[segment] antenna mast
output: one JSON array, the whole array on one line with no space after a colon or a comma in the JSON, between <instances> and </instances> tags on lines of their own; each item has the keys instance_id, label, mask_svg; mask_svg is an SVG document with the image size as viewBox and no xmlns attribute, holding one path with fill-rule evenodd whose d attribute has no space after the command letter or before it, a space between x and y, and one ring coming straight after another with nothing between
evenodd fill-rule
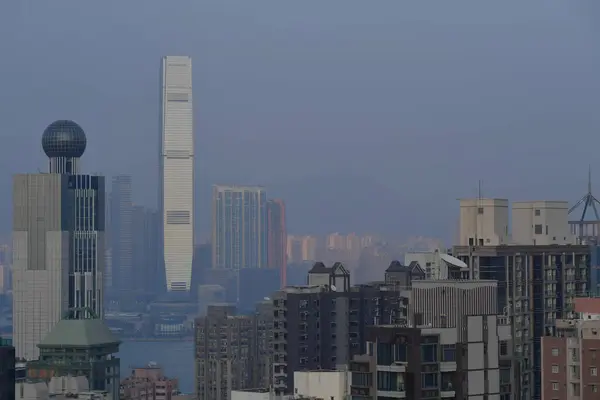
<instances>
[{"instance_id":1,"label":"antenna mast","mask_svg":"<svg viewBox=\"0 0 600 400\"><path fill-rule=\"evenodd\" d=\"M584 205L579 220L569 221L571 228L571 232L577 236L578 243L582 244L590 239L597 240L599 235L600 217L597 205L600 205L600 201L592 194L591 164L588 170L588 179L587 192L574 206L569 209L568 214L572 214L575 210ZM592 209L594 214L595 220L585 220L589 209Z\"/></svg>"}]
</instances>

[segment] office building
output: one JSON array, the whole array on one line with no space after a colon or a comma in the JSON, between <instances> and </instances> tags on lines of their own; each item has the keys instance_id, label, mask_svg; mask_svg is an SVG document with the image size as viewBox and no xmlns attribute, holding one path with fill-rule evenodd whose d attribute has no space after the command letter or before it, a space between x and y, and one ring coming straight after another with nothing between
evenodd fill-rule
<instances>
[{"instance_id":1,"label":"office building","mask_svg":"<svg viewBox=\"0 0 600 400\"><path fill-rule=\"evenodd\" d=\"M541 338L541 393L542 399L568 400L573 399L590 400L599 398L600 387L600 298L576 298L575 303L576 318L556 320L556 330L553 335L547 335Z\"/></svg>"},{"instance_id":2,"label":"office building","mask_svg":"<svg viewBox=\"0 0 600 400\"><path fill-rule=\"evenodd\" d=\"M131 303L135 301L132 296L134 292L134 285L137 280L133 268L133 224L132 181L131 176L125 175L120 175L112 177L112 185L110 197L110 206L111 260L112 288L116 299L121 303Z\"/></svg>"},{"instance_id":3,"label":"office building","mask_svg":"<svg viewBox=\"0 0 600 400\"><path fill-rule=\"evenodd\" d=\"M115 399L119 398L120 360L116 355L119 350L120 341L116 339L101 319L89 318L75 319L76 309L69 311L54 327L50 333L39 344L40 354L39 359L31 361L27 364L28 378L48 381L55 376L84 376L89 383L90 390L108 392Z\"/></svg>"},{"instance_id":4,"label":"office building","mask_svg":"<svg viewBox=\"0 0 600 400\"><path fill-rule=\"evenodd\" d=\"M135 205L133 208L132 226L133 236L132 247L133 261L133 273L136 278L133 288L138 296L143 303L158 294L164 292L165 284L165 275L160 258L162 254L159 249L160 217L159 213L155 210L149 209L142 206Z\"/></svg>"},{"instance_id":5,"label":"office building","mask_svg":"<svg viewBox=\"0 0 600 400\"><path fill-rule=\"evenodd\" d=\"M512 202L512 243L518 245L560 245L575 244L575 238L571 233L568 216L569 206L567 201L529 201L525 202Z\"/></svg>"},{"instance_id":6,"label":"office building","mask_svg":"<svg viewBox=\"0 0 600 400\"><path fill-rule=\"evenodd\" d=\"M101 318L103 314L103 295L105 204L104 177L79 174L79 160L86 148L86 137L82 129L74 122L61 120L53 123L45 130L42 139L43 148L49 159L50 173L20 174L15 176L13 184L13 341L19 358L36 359L39 353L36 346L53 328L69 308L77 308L81 318L90 310Z\"/></svg>"},{"instance_id":7,"label":"office building","mask_svg":"<svg viewBox=\"0 0 600 400\"><path fill-rule=\"evenodd\" d=\"M276 269L280 270L281 287L285 287L286 283L285 276L287 265L287 241L286 218L285 203L280 199L267 200L266 213L267 211L267 246L268 250L267 261L267 268Z\"/></svg>"},{"instance_id":8,"label":"office building","mask_svg":"<svg viewBox=\"0 0 600 400\"><path fill-rule=\"evenodd\" d=\"M267 205L266 191L260 187L234 186L214 186L212 202L212 244L213 260L212 267L216 269L228 269L236 271L245 268L266 268L268 264Z\"/></svg>"},{"instance_id":9,"label":"office building","mask_svg":"<svg viewBox=\"0 0 600 400\"><path fill-rule=\"evenodd\" d=\"M0 337L0 400L11 400L15 399L16 367L15 349L12 345L11 341Z\"/></svg>"},{"instance_id":10,"label":"office building","mask_svg":"<svg viewBox=\"0 0 600 400\"><path fill-rule=\"evenodd\" d=\"M458 244L462 246L496 246L509 244L509 223L508 200L504 199L494 199L479 198L475 199L460 199L460 206L459 239Z\"/></svg>"},{"instance_id":11,"label":"office building","mask_svg":"<svg viewBox=\"0 0 600 400\"><path fill-rule=\"evenodd\" d=\"M192 73L191 57L184 56L168 56L162 58L160 89L160 151L159 158L160 170L159 174L160 188L159 203L162 216L162 233L161 237L166 275L167 291L190 291L194 245L194 145L193 122Z\"/></svg>"},{"instance_id":12,"label":"office building","mask_svg":"<svg viewBox=\"0 0 600 400\"><path fill-rule=\"evenodd\" d=\"M511 392L502 393L500 384L501 380L500 358L501 348L510 338L510 327L499 323L498 317L494 315L463 315L459 326L443 328L415 327L392 325L366 327L367 352L362 355L355 356L349 367L351 374L350 393L353 399L405 398L414 400L447 398L456 399L491 399L506 400L511 398Z\"/></svg>"}]
</instances>

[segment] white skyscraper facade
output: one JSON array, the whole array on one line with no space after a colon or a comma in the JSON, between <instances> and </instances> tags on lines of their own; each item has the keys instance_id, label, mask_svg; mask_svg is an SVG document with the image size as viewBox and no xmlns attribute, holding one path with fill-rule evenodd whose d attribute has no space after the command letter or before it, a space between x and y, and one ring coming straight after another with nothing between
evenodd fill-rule
<instances>
[{"instance_id":1,"label":"white skyscraper facade","mask_svg":"<svg viewBox=\"0 0 600 400\"><path fill-rule=\"evenodd\" d=\"M192 264L194 240L194 148L193 125L192 72L191 58L186 56L167 56L162 59L161 71L160 118L160 184L159 205L162 212L162 239L167 291L189 291L191 286Z\"/></svg>"}]
</instances>

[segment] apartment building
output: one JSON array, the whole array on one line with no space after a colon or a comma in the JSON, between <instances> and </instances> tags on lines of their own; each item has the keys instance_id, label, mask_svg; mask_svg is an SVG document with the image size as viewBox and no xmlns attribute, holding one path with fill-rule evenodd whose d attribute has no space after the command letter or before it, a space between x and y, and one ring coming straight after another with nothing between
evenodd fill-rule
<instances>
[{"instance_id":1,"label":"apartment building","mask_svg":"<svg viewBox=\"0 0 600 400\"><path fill-rule=\"evenodd\" d=\"M122 380L120 384L120 400L174 400L174 396L178 394L178 380L166 377L161 367L155 363L149 363L146 367L134 368L130 376Z\"/></svg>"},{"instance_id":2,"label":"apartment building","mask_svg":"<svg viewBox=\"0 0 600 400\"><path fill-rule=\"evenodd\" d=\"M253 374L256 370L254 365L253 346L255 340L254 317L237 315L236 307L227 303L218 305L209 305L205 317L197 318L195 324L196 392L199 400L227 400L232 390L249 388L253 386Z\"/></svg>"},{"instance_id":3,"label":"apartment building","mask_svg":"<svg viewBox=\"0 0 600 400\"><path fill-rule=\"evenodd\" d=\"M449 328L402 327L395 325L367 327L367 354L355 356L350 365L351 376L350 393L353 399L405 398L414 400L447 398L452 399L510 399L511 392L502 393L500 383L500 348L510 337L510 329L508 325L500 325L498 317L494 315L474 315L463 317L459 327Z\"/></svg>"},{"instance_id":4,"label":"apartment building","mask_svg":"<svg viewBox=\"0 0 600 400\"><path fill-rule=\"evenodd\" d=\"M552 336L545 336L541 338L541 394L543 399L560 400L584 400L599 399L600 393L600 298L580 298L575 300L575 311L579 314L576 318L556 320L556 330Z\"/></svg>"},{"instance_id":5,"label":"apartment building","mask_svg":"<svg viewBox=\"0 0 600 400\"><path fill-rule=\"evenodd\" d=\"M333 370L348 363L354 355L365 352L365 326L384 323L397 323L406 322L408 302L401 294L396 283L401 278L390 279L392 283L378 282L354 286L350 286L350 275L341 263L336 263L331 267L327 267L321 263L316 263L309 272L308 285L287 287L275 293L272 298L274 307L273 362L274 386L278 394L290 394L294 385L294 371Z\"/></svg>"}]
</instances>

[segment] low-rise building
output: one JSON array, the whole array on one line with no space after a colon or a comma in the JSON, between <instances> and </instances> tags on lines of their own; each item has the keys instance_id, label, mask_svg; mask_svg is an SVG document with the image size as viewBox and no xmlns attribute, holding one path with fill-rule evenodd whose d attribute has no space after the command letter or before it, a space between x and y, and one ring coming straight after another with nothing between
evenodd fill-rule
<instances>
[{"instance_id":1,"label":"low-rise building","mask_svg":"<svg viewBox=\"0 0 600 400\"><path fill-rule=\"evenodd\" d=\"M134 368L130 376L122 380L120 386L120 400L174 400L174 398L179 392L177 379L169 378L164 375L162 368L155 363L150 363L147 367Z\"/></svg>"},{"instance_id":2,"label":"low-rise building","mask_svg":"<svg viewBox=\"0 0 600 400\"><path fill-rule=\"evenodd\" d=\"M32 380L20 382L14 386L15 390L15 400L69 400L73 399L84 400L115 400L111 393L104 391L96 391L90 390L88 379L84 376L62 376L60 377L53 377L46 382L39 380Z\"/></svg>"}]
</instances>

